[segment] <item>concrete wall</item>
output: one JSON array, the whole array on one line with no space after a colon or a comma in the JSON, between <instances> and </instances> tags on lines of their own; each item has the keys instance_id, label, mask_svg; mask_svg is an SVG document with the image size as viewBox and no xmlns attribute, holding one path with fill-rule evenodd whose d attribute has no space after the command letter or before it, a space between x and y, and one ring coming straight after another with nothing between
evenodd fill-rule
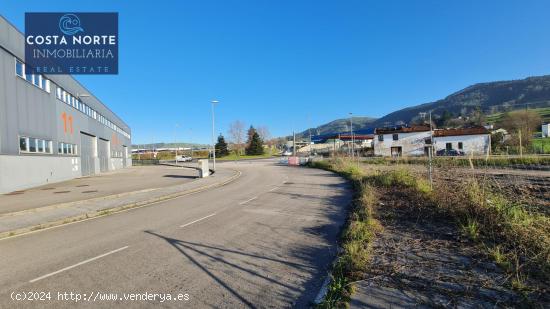
<instances>
[{"instance_id":1,"label":"concrete wall","mask_svg":"<svg viewBox=\"0 0 550 309\"><path fill-rule=\"evenodd\" d=\"M402 147L402 156L423 156L424 154L425 139L430 137L430 131L424 132L398 133L398 140L396 141L393 140L393 134L383 134L384 138L384 141L379 141L377 134L373 140L374 146L374 151L375 155L380 156L391 156L391 147Z\"/></svg>"},{"instance_id":2,"label":"concrete wall","mask_svg":"<svg viewBox=\"0 0 550 309\"><path fill-rule=\"evenodd\" d=\"M0 155L0 193L5 193L17 190L21 190L40 185L67 180L80 176L80 162L78 157L59 157L31 155L19 155L15 156L7 155Z\"/></svg>"},{"instance_id":3,"label":"concrete wall","mask_svg":"<svg viewBox=\"0 0 550 309\"><path fill-rule=\"evenodd\" d=\"M472 154L479 155L486 154L490 146L490 141L489 134L481 134L477 135L468 135L456 136L434 137L434 145L435 151L446 149L446 143L452 143L452 149L459 150L458 143L461 142L463 143L463 151L468 155Z\"/></svg>"}]
</instances>

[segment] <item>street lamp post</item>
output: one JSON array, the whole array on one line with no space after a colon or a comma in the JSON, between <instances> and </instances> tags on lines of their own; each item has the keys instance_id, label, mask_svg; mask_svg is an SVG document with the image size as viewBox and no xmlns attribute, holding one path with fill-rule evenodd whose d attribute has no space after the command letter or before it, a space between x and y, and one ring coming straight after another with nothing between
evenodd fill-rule
<instances>
[{"instance_id":1,"label":"street lamp post","mask_svg":"<svg viewBox=\"0 0 550 309\"><path fill-rule=\"evenodd\" d=\"M192 128L189 128L189 141L191 145L190 147L191 149L191 158L193 158L193 145L192 132Z\"/></svg>"},{"instance_id":2,"label":"street lamp post","mask_svg":"<svg viewBox=\"0 0 550 309\"><path fill-rule=\"evenodd\" d=\"M175 162L176 166L178 162L177 159L178 154L177 137L177 129L179 125L179 124L176 123L175 125L174 132L174 138L175 154Z\"/></svg>"},{"instance_id":3,"label":"street lamp post","mask_svg":"<svg viewBox=\"0 0 550 309\"><path fill-rule=\"evenodd\" d=\"M220 102L216 100L212 100L211 102L212 118L212 145L213 165L213 170L215 173L216 167L216 163L215 144L215 122L214 105Z\"/></svg>"}]
</instances>

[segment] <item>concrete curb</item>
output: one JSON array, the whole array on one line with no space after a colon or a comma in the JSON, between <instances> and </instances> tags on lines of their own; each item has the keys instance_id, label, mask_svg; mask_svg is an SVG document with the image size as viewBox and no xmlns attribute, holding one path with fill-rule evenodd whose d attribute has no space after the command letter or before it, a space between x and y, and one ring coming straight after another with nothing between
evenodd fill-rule
<instances>
[{"instance_id":1,"label":"concrete curb","mask_svg":"<svg viewBox=\"0 0 550 309\"><path fill-rule=\"evenodd\" d=\"M229 179L219 182L188 190L156 197L137 202L130 203L125 205L97 210L71 217L67 217L57 220L4 232L0 233L0 240L16 237L64 225L80 222L126 211L152 205L161 202L204 191L214 188L223 186L228 184L239 178L242 174L242 172L238 170L232 170L235 172ZM129 195L133 193L138 193L158 190L159 188L154 189L148 189L115 195L110 196L116 196L120 197L125 195ZM52 205L50 209L60 208L60 205L64 205L69 203L63 203L65 204ZM99 201L105 199L105 197L96 199ZM87 201L96 200L94 199L89 199ZM27 213L32 211L25 210Z\"/></svg>"}]
</instances>

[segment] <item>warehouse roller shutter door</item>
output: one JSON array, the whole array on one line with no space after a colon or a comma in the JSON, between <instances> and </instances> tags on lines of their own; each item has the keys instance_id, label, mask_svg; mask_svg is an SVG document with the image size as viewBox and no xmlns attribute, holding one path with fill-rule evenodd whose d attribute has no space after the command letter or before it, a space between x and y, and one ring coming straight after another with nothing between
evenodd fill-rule
<instances>
[{"instance_id":1,"label":"warehouse roller shutter door","mask_svg":"<svg viewBox=\"0 0 550 309\"><path fill-rule=\"evenodd\" d=\"M128 150L127 146L123 146L123 167L127 167L128 165L127 158L128 160Z\"/></svg>"},{"instance_id":2,"label":"warehouse roller shutter door","mask_svg":"<svg viewBox=\"0 0 550 309\"><path fill-rule=\"evenodd\" d=\"M96 141L95 137L88 135L84 133L81 133L81 145L80 149L81 161L81 166L82 176L87 176L95 174L95 163L94 159L95 157L95 149Z\"/></svg>"},{"instance_id":3,"label":"warehouse roller shutter door","mask_svg":"<svg viewBox=\"0 0 550 309\"><path fill-rule=\"evenodd\" d=\"M110 141L106 140L100 138L98 142L98 154L100 166L100 172L106 172L109 170L110 148Z\"/></svg>"}]
</instances>

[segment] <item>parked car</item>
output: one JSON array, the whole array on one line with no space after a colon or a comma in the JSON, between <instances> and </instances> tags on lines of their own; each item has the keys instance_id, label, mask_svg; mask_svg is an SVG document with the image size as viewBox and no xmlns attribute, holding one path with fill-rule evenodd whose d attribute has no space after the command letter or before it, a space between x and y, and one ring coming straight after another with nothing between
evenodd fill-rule
<instances>
[{"instance_id":1,"label":"parked car","mask_svg":"<svg viewBox=\"0 0 550 309\"><path fill-rule=\"evenodd\" d=\"M436 152L437 157L438 156L463 156L466 154L462 151L453 149L441 149Z\"/></svg>"},{"instance_id":2,"label":"parked car","mask_svg":"<svg viewBox=\"0 0 550 309\"><path fill-rule=\"evenodd\" d=\"M177 156L176 157L176 162L190 162L194 159L192 157L183 155L179 155Z\"/></svg>"},{"instance_id":3,"label":"parked car","mask_svg":"<svg viewBox=\"0 0 550 309\"><path fill-rule=\"evenodd\" d=\"M292 156L292 154L293 154L291 150L286 150L281 154L284 156Z\"/></svg>"}]
</instances>

